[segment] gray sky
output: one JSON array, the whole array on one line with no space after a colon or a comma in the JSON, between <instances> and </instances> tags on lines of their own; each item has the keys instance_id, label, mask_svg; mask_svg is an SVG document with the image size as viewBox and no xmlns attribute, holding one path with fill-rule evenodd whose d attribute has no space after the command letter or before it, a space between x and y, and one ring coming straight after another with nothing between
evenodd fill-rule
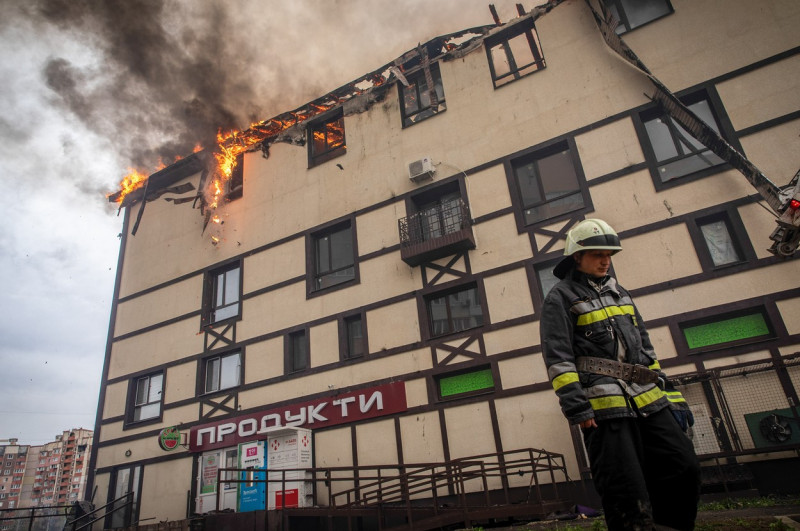
<instances>
[{"instance_id":1,"label":"gray sky","mask_svg":"<svg viewBox=\"0 0 800 531\"><path fill-rule=\"evenodd\" d=\"M0 225L0 440L14 437L24 444L42 444L68 428L93 428L107 335L122 220L105 198L132 167L151 174L163 162L189 154L197 143L209 143L219 127L242 127L295 108L377 68L434 36L492 23L488 0L1 0L0 13ZM504 23L515 16L517 0L493 0ZM545 2L522 2L528 10Z\"/></svg>"}]
</instances>

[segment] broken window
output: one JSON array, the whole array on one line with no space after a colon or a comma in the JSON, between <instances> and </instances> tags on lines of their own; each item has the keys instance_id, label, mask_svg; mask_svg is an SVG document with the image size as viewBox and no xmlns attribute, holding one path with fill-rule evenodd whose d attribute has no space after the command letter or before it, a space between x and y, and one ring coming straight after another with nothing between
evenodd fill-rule
<instances>
[{"instance_id":1,"label":"broken window","mask_svg":"<svg viewBox=\"0 0 800 531\"><path fill-rule=\"evenodd\" d=\"M310 124L308 129L309 161L309 168L342 155L346 153L345 133L343 112L340 107L333 115Z\"/></svg>"},{"instance_id":2,"label":"broken window","mask_svg":"<svg viewBox=\"0 0 800 531\"><path fill-rule=\"evenodd\" d=\"M534 25L533 18L529 18L485 40L485 45L487 52L493 82L495 89L546 67L538 36Z\"/></svg>"},{"instance_id":3,"label":"broken window","mask_svg":"<svg viewBox=\"0 0 800 531\"><path fill-rule=\"evenodd\" d=\"M659 107L655 107L640 114L644 130L641 140L657 186L680 178L705 176L716 172L725 162L689 133ZM726 136L721 130L715 107L705 91L681 99L688 108L710 127L722 136Z\"/></svg>"},{"instance_id":4,"label":"broken window","mask_svg":"<svg viewBox=\"0 0 800 531\"><path fill-rule=\"evenodd\" d=\"M355 244L350 220L311 235L310 240L313 257L313 269L310 292L318 291L352 281L356 278L355 255Z\"/></svg>"},{"instance_id":5,"label":"broken window","mask_svg":"<svg viewBox=\"0 0 800 531\"><path fill-rule=\"evenodd\" d=\"M285 371L287 374L304 370L309 367L309 352L307 335L305 330L290 333L286 338L285 351Z\"/></svg>"},{"instance_id":6,"label":"broken window","mask_svg":"<svg viewBox=\"0 0 800 531\"><path fill-rule=\"evenodd\" d=\"M226 182L226 199L233 200L242 197L243 193L243 170L244 154L239 154L236 158L236 164L232 170L230 179Z\"/></svg>"},{"instance_id":7,"label":"broken window","mask_svg":"<svg viewBox=\"0 0 800 531\"><path fill-rule=\"evenodd\" d=\"M620 35L647 23L672 13L673 9L669 0L603 0L606 7L613 15L615 19L619 22L615 29L616 33Z\"/></svg>"},{"instance_id":8,"label":"broken window","mask_svg":"<svg viewBox=\"0 0 800 531\"><path fill-rule=\"evenodd\" d=\"M150 419L158 419L161 415L161 411L163 380L163 371L135 379L132 400L132 411L128 416L129 422L138 422Z\"/></svg>"},{"instance_id":9,"label":"broken window","mask_svg":"<svg viewBox=\"0 0 800 531\"><path fill-rule=\"evenodd\" d=\"M407 127L445 110L446 110L444 91L438 64L434 63L427 69L422 69L406 77L408 86L398 83L400 94L401 108L403 127Z\"/></svg>"},{"instance_id":10,"label":"broken window","mask_svg":"<svg viewBox=\"0 0 800 531\"><path fill-rule=\"evenodd\" d=\"M204 359L203 364L203 379L204 383L203 392L208 393L231 388L236 387L241 383L241 354L239 351Z\"/></svg>"},{"instance_id":11,"label":"broken window","mask_svg":"<svg viewBox=\"0 0 800 531\"><path fill-rule=\"evenodd\" d=\"M549 220L565 214L581 210L589 204L584 185L585 181L573 148L568 141L564 141L511 161L511 167L519 191L524 226Z\"/></svg>"},{"instance_id":12,"label":"broken window","mask_svg":"<svg viewBox=\"0 0 800 531\"><path fill-rule=\"evenodd\" d=\"M240 301L241 297L240 286L241 270L240 263L237 261L207 273L203 321L207 324L215 324L225 320L238 317L240 313Z\"/></svg>"},{"instance_id":13,"label":"broken window","mask_svg":"<svg viewBox=\"0 0 800 531\"><path fill-rule=\"evenodd\" d=\"M426 297L426 306L431 337L454 333L482 326L484 321L483 317L484 313L476 284L466 285L442 292L438 292Z\"/></svg>"}]
</instances>

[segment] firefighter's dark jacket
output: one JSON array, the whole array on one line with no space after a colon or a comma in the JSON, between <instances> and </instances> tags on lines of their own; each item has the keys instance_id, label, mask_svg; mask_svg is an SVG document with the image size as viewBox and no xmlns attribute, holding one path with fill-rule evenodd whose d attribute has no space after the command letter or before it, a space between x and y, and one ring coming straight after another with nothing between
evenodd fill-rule
<instances>
[{"instance_id":1,"label":"firefighter's dark jacket","mask_svg":"<svg viewBox=\"0 0 800 531\"><path fill-rule=\"evenodd\" d=\"M688 405L678 391L673 388L661 370L643 321L628 292L609 276L591 283L588 276L572 268L566 274L565 278L551 289L544 302L540 324L543 352L549 378L558 397L564 414L572 425L594 417L598 420L623 417L634 417L638 414L646 416L667 407L678 409L688 409ZM665 385L629 383L609 376L577 371L576 365L578 357L587 356L618 360L619 342L624 344L624 362L645 366L657 372Z\"/></svg>"}]
</instances>

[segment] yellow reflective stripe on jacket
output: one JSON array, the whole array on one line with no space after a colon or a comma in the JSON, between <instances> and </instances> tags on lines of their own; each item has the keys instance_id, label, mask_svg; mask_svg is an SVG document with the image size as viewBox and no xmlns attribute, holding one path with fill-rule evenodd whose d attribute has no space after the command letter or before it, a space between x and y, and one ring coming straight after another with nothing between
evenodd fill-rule
<instances>
[{"instance_id":1,"label":"yellow reflective stripe on jacket","mask_svg":"<svg viewBox=\"0 0 800 531\"><path fill-rule=\"evenodd\" d=\"M669 401L674 403L685 402L686 402L682 395L679 391L669 391L665 393Z\"/></svg>"},{"instance_id":2,"label":"yellow reflective stripe on jacket","mask_svg":"<svg viewBox=\"0 0 800 531\"><path fill-rule=\"evenodd\" d=\"M553 387L556 391L562 387L571 383L580 381L577 372L566 372L561 374L552 380Z\"/></svg>"},{"instance_id":3,"label":"yellow reflective stripe on jacket","mask_svg":"<svg viewBox=\"0 0 800 531\"><path fill-rule=\"evenodd\" d=\"M597 410L613 408L626 408L627 404L626 400L623 396L618 395L608 396L588 399L593 410Z\"/></svg>"},{"instance_id":4,"label":"yellow reflective stripe on jacket","mask_svg":"<svg viewBox=\"0 0 800 531\"><path fill-rule=\"evenodd\" d=\"M612 316L629 315L635 318L635 311L633 305L625 305L623 306L610 306L580 315L577 321L577 325L584 326L597 322L605 320Z\"/></svg>"},{"instance_id":5,"label":"yellow reflective stripe on jacket","mask_svg":"<svg viewBox=\"0 0 800 531\"><path fill-rule=\"evenodd\" d=\"M655 386L650 390L634 397L634 401L636 405L639 409L643 408L652 403L663 397L665 393L658 387Z\"/></svg>"},{"instance_id":6,"label":"yellow reflective stripe on jacket","mask_svg":"<svg viewBox=\"0 0 800 531\"><path fill-rule=\"evenodd\" d=\"M650 365L647 367L651 370L660 370L661 368L659 363L658 360L654 360L654 362Z\"/></svg>"}]
</instances>

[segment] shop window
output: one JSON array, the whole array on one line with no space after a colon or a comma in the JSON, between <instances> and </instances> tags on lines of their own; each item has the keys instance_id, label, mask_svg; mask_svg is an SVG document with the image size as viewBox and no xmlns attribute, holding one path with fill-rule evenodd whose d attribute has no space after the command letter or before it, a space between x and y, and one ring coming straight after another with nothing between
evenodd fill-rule
<instances>
[{"instance_id":1,"label":"shop window","mask_svg":"<svg viewBox=\"0 0 800 531\"><path fill-rule=\"evenodd\" d=\"M285 371L287 374L306 370L309 366L309 352L308 335L305 330L294 332L286 336L285 349Z\"/></svg>"},{"instance_id":2,"label":"shop window","mask_svg":"<svg viewBox=\"0 0 800 531\"><path fill-rule=\"evenodd\" d=\"M398 83L400 93L401 111L403 122L403 127L407 127L432 116L446 109L444 92L438 63L433 63L427 70L423 68L407 76L408 86Z\"/></svg>"},{"instance_id":3,"label":"shop window","mask_svg":"<svg viewBox=\"0 0 800 531\"><path fill-rule=\"evenodd\" d=\"M205 283L204 306L203 319L204 323L213 325L229 319L239 318L240 314L241 288L241 269L240 262L236 261L223 267L214 270L207 273Z\"/></svg>"},{"instance_id":4,"label":"shop window","mask_svg":"<svg viewBox=\"0 0 800 531\"><path fill-rule=\"evenodd\" d=\"M576 151L569 142L564 141L523 156L511 161L511 167L521 204L523 225L530 225L552 220L566 214L584 209L589 203L583 172L575 155Z\"/></svg>"},{"instance_id":5,"label":"shop window","mask_svg":"<svg viewBox=\"0 0 800 531\"><path fill-rule=\"evenodd\" d=\"M344 155L346 152L345 129L344 118L341 107L333 115L310 124L308 131L308 151L309 167L315 166L337 157Z\"/></svg>"},{"instance_id":6,"label":"shop window","mask_svg":"<svg viewBox=\"0 0 800 531\"><path fill-rule=\"evenodd\" d=\"M361 314L350 316L345 318L342 324L343 340L342 359L350 359L362 357L367 353L367 348L364 322Z\"/></svg>"},{"instance_id":7,"label":"shop window","mask_svg":"<svg viewBox=\"0 0 800 531\"><path fill-rule=\"evenodd\" d=\"M128 403L133 407L128 416L129 422L138 422L160 418L163 398L163 373L161 372L137 378L132 381L132 396Z\"/></svg>"},{"instance_id":8,"label":"shop window","mask_svg":"<svg viewBox=\"0 0 800 531\"><path fill-rule=\"evenodd\" d=\"M617 34L623 34L631 30L672 13L673 9L669 0L603 0L606 7L619 22L615 30Z\"/></svg>"},{"instance_id":9,"label":"shop window","mask_svg":"<svg viewBox=\"0 0 800 531\"><path fill-rule=\"evenodd\" d=\"M662 188L666 184L686 179L703 177L717 172L725 165L725 161L719 157L690 134L658 106L643 112L640 116L643 126L642 143L657 189ZM724 137L718 116L721 105L716 105L706 92L703 91L681 99L687 107L712 129Z\"/></svg>"},{"instance_id":10,"label":"shop window","mask_svg":"<svg viewBox=\"0 0 800 531\"><path fill-rule=\"evenodd\" d=\"M239 386L241 381L241 354L239 351L203 359L203 393L209 393L232 388Z\"/></svg>"},{"instance_id":11,"label":"shop window","mask_svg":"<svg viewBox=\"0 0 800 531\"><path fill-rule=\"evenodd\" d=\"M755 258L755 254L749 242L746 231L736 210L733 208L698 218L689 226L701 263L706 271L711 271L743 263Z\"/></svg>"},{"instance_id":12,"label":"shop window","mask_svg":"<svg viewBox=\"0 0 800 531\"><path fill-rule=\"evenodd\" d=\"M477 369L473 368L468 370L436 376L435 378L436 386L439 398L444 400L449 399L458 398L491 392L495 389L494 378L490 367L482 367Z\"/></svg>"},{"instance_id":13,"label":"shop window","mask_svg":"<svg viewBox=\"0 0 800 531\"><path fill-rule=\"evenodd\" d=\"M726 348L759 341L775 337L775 332L764 307L757 307L720 314L705 318L680 323L679 327L686 345L690 352L701 352Z\"/></svg>"},{"instance_id":14,"label":"shop window","mask_svg":"<svg viewBox=\"0 0 800 531\"><path fill-rule=\"evenodd\" d=\"M528 18L524 21L514 25L484 40L493 82L495 89L499 87L545 68L545 64L538 36L532 18Z\"/></svg>"},{"instance_id":15,"label":"shop window","mask_svg":"<svg viewBox=\"0 0 800 531\"><path fill-rule=\"evenodd\" d=\"M310 236L310 252L313 261L309 292L315 292L355 280L357 273L355 261L356 252L351 222L346 222L316 233Z\"/></svg>"},{"instance_id":16,"label":"shop window","mask_svg":"<svg viewBox=\"0 0 800 531\"><path fill-rule=\"evenodd\" d=\"M477 287L473 284L466 287L462 286L430 295L425 298L431 337L455 333L482 326L484 322L484 313Z\"/></svg>"}]
</instances>

